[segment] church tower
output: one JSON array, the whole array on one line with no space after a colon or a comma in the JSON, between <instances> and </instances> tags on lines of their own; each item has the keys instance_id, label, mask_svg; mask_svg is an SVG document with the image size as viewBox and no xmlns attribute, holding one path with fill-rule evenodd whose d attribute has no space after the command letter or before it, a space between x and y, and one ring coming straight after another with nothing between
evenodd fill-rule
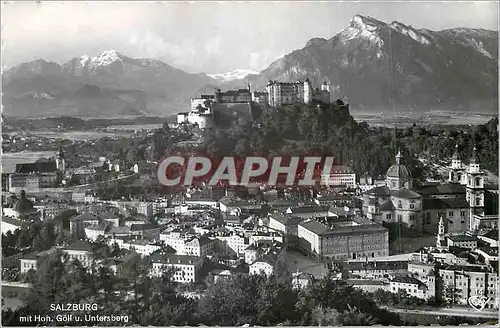
<instances>
[{"instance_id":1,"label":"church tower","mask_svg":"<svg viewBox=\"0 0 500 328\"><path fill-rule=\"evenodd\" d=\"M62 172L65 172L65 161L64 154L61 147L60 147L58 152L56 156L56 168Z\"/></svg>"},{"instance_id":2,"label":"church tower","mask_svg":"<svg viewBox=\"0 0 500 328\"><path fill-rule=\"evenodd\" d=\"M449 173L449 177L448 181L451 183L455 183L465 185L467 181L466 180L466 171L464 166L461 160L458 149L458 144L456 144L454 154L452 155L452 159L450 168Z\"/></svg>"},{"instance_id":3,"label":"church tower","mask_svg":"<svg viewBox=\"0 0 500 328\"><path fill-rule=\"evenodd\" d=\"M484 215L484 172L481 170L478 156L477 155L476 147L474 147L473 154L466 172L466 199L469 204L469 210L470 214L469 219L470 221L475 214L480 215Z\"/></svg>"},{"instance_id":4,"label":"church tower","mask_svg":"<svg viewBox=\"0 0 500 328\"><path fill-rule=\"evenodd\" d=\"M330 92L330 87L329 83L325 80L322 85L321 88L322 91L325 91Z\"/></svg>"},{"instance_id":5,"label":"church tower","mask_svg":"<svg viewBox=\"0 0 500 328\"><path fill-rule=\"evenodd\" d=\"M438 226L438 231L436 243L436 247L441 250L442 249L446 246L445 243L445 230L443 218L441 215Z\"/></svg>"},{"instance_id":6,"label":"church tower","mask_svg":"<svg viewBox=\"0 0 500 328\"><path fill-rule=\"evenodd\" d=\"M402 156L399 150L396 156L396 163L389 168L386 175L386 183L390 190L399 190L404 188L407 189L411 189L413 186L412 176L410 171L402 162Z\"/></svg>"}]
</instances>

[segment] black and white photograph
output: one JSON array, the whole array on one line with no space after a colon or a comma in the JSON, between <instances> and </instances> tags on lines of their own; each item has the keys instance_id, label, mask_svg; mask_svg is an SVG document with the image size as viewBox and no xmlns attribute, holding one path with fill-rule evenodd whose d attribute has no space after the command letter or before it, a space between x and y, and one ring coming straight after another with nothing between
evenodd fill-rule
<instances>
[{"instance_id":1,"label":"black and white photograph","mask_svg":"<svg viewBox=\"0 0 500 328\"><path fill-rule=\"evenodd\" d=\"M149 326L227 326L231 327L328 326L498 326L500 295L499 258L499 83L499 1L371 1L21 1L1 2L1 142L1 301L1 326Z\"/></svg>"}]
</instances>

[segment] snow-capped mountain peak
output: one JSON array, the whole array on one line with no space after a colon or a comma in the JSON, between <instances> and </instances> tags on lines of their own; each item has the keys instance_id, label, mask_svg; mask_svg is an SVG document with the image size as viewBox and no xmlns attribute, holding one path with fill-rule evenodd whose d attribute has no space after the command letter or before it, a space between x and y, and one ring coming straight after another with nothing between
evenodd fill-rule
<instances>
[{"instance_id":1,"label":"snow-capped mountain peak","mask_svg":"<svg viewBox=\"0 0 500 328\"><path fill-rule=\"evenodd\" d=\"M258 72L247 69L236 69L236 70L229 72L213 74L206 74L210 77L218 81L225 82L241 79L242 79L249 75L255 75L260 73Z\"/></svg>"},{"instance_id":2,"label":"snow-capped mountain peak","mask_svg":"<svg viewBox=\"0 0 500 328\"><path fill-rule=\"evenodd\" d=\"M98 56L94 57L91 58L89 64L88 64L90 69L93 69L99 67L104 67L109 65L115 62L121 62L122 60L120 54L118 53L114 50L107 50Z\"/></svg>"},{"instance_id":3,"label":"snow-capped mountain peak","mask_svg":"<svg viewBox=\"0 0 500 328\"><path fill-rule=\"evenodd\" d=\"M87 65L91 60L91 58L89 56L85 55L80 58L80 65L83 67Z\"/></svg>"},{"instance_id":4,"label":"snow-capped mountain peak","mask_svg":"<svg viewBox=\"0 0 500 328\"><path fill-rule=\"evenodd\" d=\"M123 62L122 56L117 51L113 50L108 50L103 52L97 56L91 57L87 55L81 56L79 59L79 63L81 67L86 67L91 70L95 70L96 68L105 67L110 65L116 62Z\"/></svg>"},{"instance_id":5,"label":"snow-capped mountain peak","mask_svg":"<svg viewBox=\"0 0 500 328\"><path fill-rule=\"evenodd\" d=\"M341 31L340 36L342 42L348 42L352 40L360 38L368 40L374 44L380 49L384 43L382 39L378 34L378 29L387 25L371 17L356 15L351 19L348 26L345 29ZM377 54L378 59L384 56L380 50Z\"/></svg>"},{"instance_id":6,"label":"snow-capped mountain peak","mask_svg":"<svg viewBox=\"0 0 500 328\"><path fill-rule=\"evenodd\" d=\"M410 27L398 22L392 22L389 26L389 27L398 32L409 37L418 42L424 45L428 45L431 43L430 42L429 38L422 33Z\"/></svg>"},{"instance_id":7,"label":"snow-capped mountain peak","mask_svg":"<svg viewBox=\"0 0 500 328\"><path fill-rule=\"evenodd\" d=\"M373 18L368 16L356 15L350 20L349 25L350 27L372 31L376 30L377 28L385 26L385 23L384 23Z\"/></svg>"}]
</instances>

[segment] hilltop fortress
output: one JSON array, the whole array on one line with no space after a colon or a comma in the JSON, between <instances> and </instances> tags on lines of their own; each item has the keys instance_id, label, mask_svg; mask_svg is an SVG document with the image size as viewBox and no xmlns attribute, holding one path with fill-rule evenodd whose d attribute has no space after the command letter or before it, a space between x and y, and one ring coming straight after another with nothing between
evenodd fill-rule
<instances>
[{"instance_id":1,"label":"hilltop fortress","mask_svg":"<svg viewBox=\"0 0 500 328\"><path fill-rule=\"evenodd\" d=\"M248 116L252 119L253 105L257 104L261 107L276 107L298 103L309 104L316 102L329 103L331 99L329 82L325 81L320 88L314 89L308 78L304 81L289 82L269 81L265 91L251 91L250 85L245 89L230 90L222 92L221 89L217 89L214 94L204 95L191 99L191 108L189 112L178 113L177 118L177 124L185 123L195 125L202 129L208 128L214 125L214 113L220 110L228 112L233 116L240 115Z\"/></svg>"}]
</instances>

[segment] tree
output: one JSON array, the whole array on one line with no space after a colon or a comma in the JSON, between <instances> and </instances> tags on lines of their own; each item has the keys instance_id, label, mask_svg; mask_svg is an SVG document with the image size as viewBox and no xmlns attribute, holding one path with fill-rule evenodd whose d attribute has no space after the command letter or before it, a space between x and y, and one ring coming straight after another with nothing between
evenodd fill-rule
<instances>
[{"instance_id":1,"label":"tree","mask_svg":"<svg viewBox=\"0 0 500 328\"><path fill-rule=\"evenodd\" d=\"M459 292L460 290L456 288L456 287L452 285L449 285L445 287L443 295L447 303L451 304L455 304L457 300L459 297Z\"/></svg>"},{"instance_id":2,"label":"tree","mask_svg":"<svg viewBox=\"0 0 500 328\"><path fill-rule=\"evenodd\" d=\"M337 326L342 324L342 320L341 315L337 310L329 308L324 309L323 307L318 306L313 309L312 314L312 324L320 326Z\"/></svg>"},{"instance_id":3,"label":"tree","mask_svg":"<svg viewBox=\"0 0 500 328\"><path fill-rule=\"evenodd\" d=\"M225 325L238 326L246 324L255 324L257 313L256 305L257 301L257 280L262 278L255 276L249 276L240 274L236 274L228 279L216 282L212 281L208 283L207 289L205 293L201 298L199 302L198 311L201 322L208 325Z\"/></svg>"}]
</instances>

